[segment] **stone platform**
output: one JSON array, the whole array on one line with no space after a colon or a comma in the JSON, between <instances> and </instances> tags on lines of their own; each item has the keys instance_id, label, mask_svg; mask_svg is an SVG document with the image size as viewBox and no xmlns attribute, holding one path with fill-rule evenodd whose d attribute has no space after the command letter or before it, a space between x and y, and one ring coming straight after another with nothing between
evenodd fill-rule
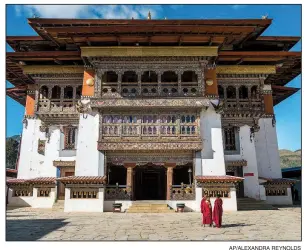
<instances>
[{"instance_id":1,"label":"stone platform","mask_svg":"<svg viewBox=\"0 0 304 250\"><path fill-rule=\"evenodd\" d=\"M61 211L53 211L49 209L13 208L8 209L7 214L6 240L11 241L62 240L68 241L85 240L94 240L98 241L111 240L124 241L128 240L149 241L161 241L192 240L197 241L210 240L214 241L229 240L301 240L301 207L289 207L276 210L225 212L223 218L223 227L219 229L206 227L201 227L201 214L193 212L189 213L96 213L65 213Z\"/></svg>"}]
</instances>

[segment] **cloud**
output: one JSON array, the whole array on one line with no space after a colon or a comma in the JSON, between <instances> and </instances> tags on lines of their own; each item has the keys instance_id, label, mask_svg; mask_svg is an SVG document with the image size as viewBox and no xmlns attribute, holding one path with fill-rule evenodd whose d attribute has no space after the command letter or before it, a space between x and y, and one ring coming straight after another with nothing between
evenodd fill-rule
<instances>
[{"instance_id":1,"label":"cloud","mask_svg":"<svg viewBox=\"0 0 304 250\"><path fill-rule=\"evenodd\" d=\"M235 10L238 10L246 7L246 5L239 5L235 4L237 5L232 5L231 8Z\"/></svg>"},{"instance_id":2,"label":"cloud","mask_svg":"<svg viewBox=\"0 0 304 250\"><path fill-rule=\"evenodd\" d=\"M146 19L150 10L152 18L153 20L162 16L163 8L159 5L15 5L15 11L18 16L24 15L27 17L33 17L35 14L42 18L93 18L116 19L131 19L132 17L135 19Z\"/></svg>"}]
</instances>

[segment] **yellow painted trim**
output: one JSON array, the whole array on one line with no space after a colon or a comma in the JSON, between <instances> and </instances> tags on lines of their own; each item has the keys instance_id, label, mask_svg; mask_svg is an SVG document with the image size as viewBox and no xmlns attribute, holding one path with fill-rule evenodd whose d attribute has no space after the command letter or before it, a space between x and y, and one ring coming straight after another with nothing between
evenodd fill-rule
<instances>
[{"instance_id":1,"label":"yellow painted trim","mask_svg":"<svg viewBox=\"0 0 304 250\"><path fill-rule=\"evenodd\" d=\"M23 67L22 65L23 73L26 74L49 74L47 73L53 74L76 73L83 73L84 71L84 67L82 66L70 66L52 65L24 65Z\"/></svg>"},{"instance_id":2,"label":"yellow painted trim","mask_svg":"<svg viewBox=\"0 0 304 250\"><path fill-rule=\"evenodd\" d=\"M116 47L110 46L112 47L81 47L81 56L84 57L109 56L107 57L122 57L145 56L149 57L156 56L218 56L218 47L214 46L191 46L193 47L187 46L167 46L169 47L153 46L146 47L138 46L124 46Z\"/></svg>"},{"instance_id":3,"label":"yellow painted trim","mask_svg":"<svg viewBox=\"0 0 304 250\"><path fill-rule=\"evenodd\" d=\"M275 74L276 72L276 67L273 65L249 65L233 65L231 66L217 66L216 71L217 74Z\"/></svg>"}]
</instances>

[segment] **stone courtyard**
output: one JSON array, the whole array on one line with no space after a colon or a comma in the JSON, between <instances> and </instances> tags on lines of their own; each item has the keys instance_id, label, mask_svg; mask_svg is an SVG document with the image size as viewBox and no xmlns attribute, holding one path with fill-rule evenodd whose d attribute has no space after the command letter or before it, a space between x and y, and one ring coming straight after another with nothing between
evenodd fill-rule
<instances>
[{"instance_id":1,"label":"stone courtyard","mask_svg":"<svg viewBox=\"0 0 304 250\"><path fill-rule=\"evenodd\" d=\"M55 241L59 240L68 241L79 240L114 241L112 240L123 241L171 241L183 240L186 241L200 241L207 240L214 241L227 240L301 240L301 207L291 207L274 210L243 211L224 213L223 218L223 227L219 229L206 227L201 227L201 213L195 213L140 214L116 213L67 213L45 209L19 208L10 208L7 210L6 231L6 241L34 241L38 240Z\"/></svg>"}]
</instances>

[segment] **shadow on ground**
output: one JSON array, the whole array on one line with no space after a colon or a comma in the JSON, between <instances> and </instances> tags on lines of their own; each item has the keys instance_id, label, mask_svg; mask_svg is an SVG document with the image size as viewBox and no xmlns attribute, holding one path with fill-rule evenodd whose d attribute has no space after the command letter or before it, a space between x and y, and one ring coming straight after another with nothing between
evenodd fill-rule
<instances>
[{"instance_id":1,"label":"shadow on ground","mask_svg":"<svg viewBox=\"0 0 304 250\"><path fill-rule=\"evenodd\" d=\"M220 227L225 228L238 227L251 226L254 224L239 223L234 223L236 224L224 224Z\"/></svg>"},{"instance_id":2,"label":"shadow on ground","mask_svg":"<svg viewBox=\"0 0 304 250\"><path fill-rule=\"evenodd\" d=\"M44 236L53 231L57 230L62 227L63 227L69 223L64 221L64 219L39 219L17 220L9 220L9 218L6 222L6 241L35 241L40 239Z\"/></svg>"}]
</instances>

